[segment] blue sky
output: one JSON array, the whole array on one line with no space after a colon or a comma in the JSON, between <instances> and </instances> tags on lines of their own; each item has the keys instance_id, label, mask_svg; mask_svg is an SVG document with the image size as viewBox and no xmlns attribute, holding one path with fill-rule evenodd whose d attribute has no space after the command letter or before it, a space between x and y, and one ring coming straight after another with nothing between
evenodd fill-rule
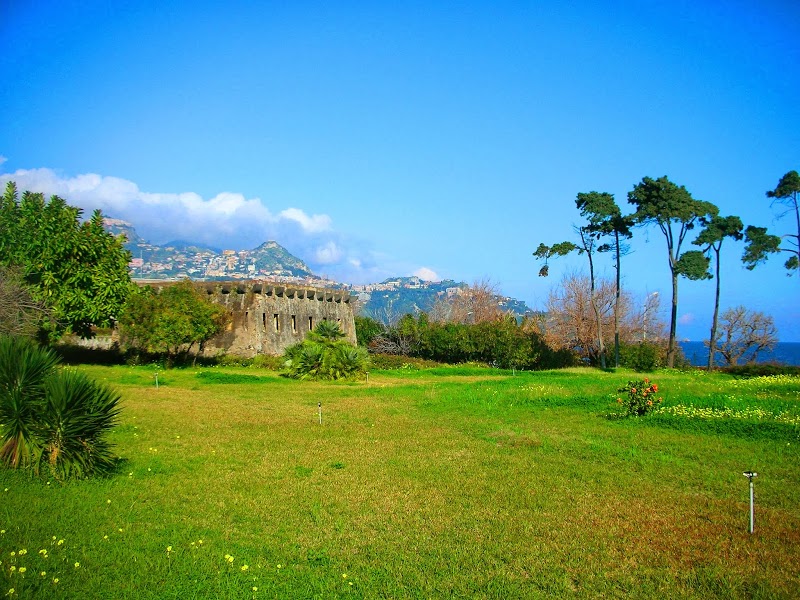
<instances>
[{"instance_id":1,"label":"blue sky","mask_svg":"<svg viewBox=\"0 0 800 600\"><path fill-rule=\"evenodd\" d=\"M627 193L644 176L667 176L699 198L779 234L791 232L791 220L777 221L765 195L787 171L800 169L800 39L800 4L790 1L557 2L372 3L262 2L127 2L3 0L0 13L0 183L14 178L21 188L60 194L73 204L132 221L142 236L156 243L183 238L225 248L250 248L274 238L320 273L355 284L415 273L466 281L489 278L503 291L539 309L564 272L584 267L580 257L553 263L550 278L540 278L532 253L538 244L567 240L580 219L573 202L577 193L595 190L613 193L625 211ZM774 315L782 340L800 340L800 280L785 276L780 255L751 273L740 267L741 244L725 247L722 308L741 304ZM640 297L657 290L666 301L670 286L664 240L655 229L637 231L624 267L624 285ZM681 282L679 337L698 340L708 335L714 283ZM611 260L602 258L600 274L612 276Z\"/></svg>"}]
</instances>

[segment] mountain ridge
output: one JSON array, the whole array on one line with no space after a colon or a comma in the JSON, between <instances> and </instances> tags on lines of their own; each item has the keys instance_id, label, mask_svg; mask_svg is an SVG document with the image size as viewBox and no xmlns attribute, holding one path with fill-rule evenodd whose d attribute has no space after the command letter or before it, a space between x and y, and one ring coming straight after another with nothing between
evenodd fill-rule
<instances>
[{"instance_id":1,"label":"mountain ridge","mask_svg":"<svg viewBox=\"0 0 800 600\"><path fill-rule=\"evenodd\" d=\"M430 311L437 300L451 298L469 285L449 279L435 282L424 280L416 276L388 278L381 282L361 285L346 284L315 275L304 261L293 255L275 240L269 240L250 250L221 250L182 240L176 240L163 245L149 243L137 234L133 224L119 219L107 218L103 220L107 231L116 236L125 236L124 247L131 252L130 270L132 279L177 279L186 278L209 281L238 279L242 280L263 279L319 287L345 289L358 296L363 313L388 323L406 313L416 314ZM507 296L495 295L499 307L519 317L529 315L534 312L522 301Z\"/></svg>"}]
</instances>

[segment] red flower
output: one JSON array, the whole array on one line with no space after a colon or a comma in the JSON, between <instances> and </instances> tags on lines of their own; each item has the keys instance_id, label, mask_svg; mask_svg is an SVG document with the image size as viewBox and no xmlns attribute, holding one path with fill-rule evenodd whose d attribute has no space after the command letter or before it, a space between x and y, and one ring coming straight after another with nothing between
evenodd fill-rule
<instances>
[{"instance_id":1,"label":"red flower","mask_svg":"<svg viewBox=\"0 0 800 600\"><path fill-rule=\"evenodd\" d=\"M658 386L655 384L654 383L651 387L651 389L653 392L657 392L658 390Z\"/></svg>"}]
</instances>

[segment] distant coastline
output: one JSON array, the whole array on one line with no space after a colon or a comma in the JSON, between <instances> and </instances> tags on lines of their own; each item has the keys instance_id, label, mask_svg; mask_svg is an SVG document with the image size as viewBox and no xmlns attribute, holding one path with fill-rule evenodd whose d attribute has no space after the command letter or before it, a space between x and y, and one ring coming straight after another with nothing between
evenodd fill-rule
<instances>
[{"instance_id":1,"label":"distant coastline","mask_svg":"<svg viewBox=\"0 0 800 600\"><path fill-rule=\"evenodd\" d=\"M796 366L800 366L800 342L779 342L773 351L759 353L757 360L758 363L772 363ZM708 351L703 342L697 341L690 342L679 342L685 356L693 366L706 366L708 361ZM718 356L717 365L725 364L721 356Z\"/></svg>"}]
</instances>

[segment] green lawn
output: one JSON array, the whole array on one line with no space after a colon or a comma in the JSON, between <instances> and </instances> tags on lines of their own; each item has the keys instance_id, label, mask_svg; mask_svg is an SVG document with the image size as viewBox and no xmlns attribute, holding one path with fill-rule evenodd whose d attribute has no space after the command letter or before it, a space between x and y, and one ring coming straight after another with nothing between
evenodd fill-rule
<instances>
[{"instance_id":1,"label":"green lawn","mask_svg":"<svg viewBox=\"0 0 800 600\"><path fill-rule=\"evenodd\" d=\"M800 383L796 377L736 379L720 374L666 372L651 375L673 413L639 419L607 419L616 408L616 390L636 375L582 370L518 373L472 368L373 372L366 383L301 383L255 369L185 369L158 373L145 367L80 367L120 391L125 401L121 424L111 436L123 461L118 474L108 479L62 484L0 469L0 593L25 598L539 598L552 597L735 598L800 596ZM748 485L742 471L756 470L756 533L748 534ZM705 413L727 409L724 419Z\"/></svg>"}]
</instances>

